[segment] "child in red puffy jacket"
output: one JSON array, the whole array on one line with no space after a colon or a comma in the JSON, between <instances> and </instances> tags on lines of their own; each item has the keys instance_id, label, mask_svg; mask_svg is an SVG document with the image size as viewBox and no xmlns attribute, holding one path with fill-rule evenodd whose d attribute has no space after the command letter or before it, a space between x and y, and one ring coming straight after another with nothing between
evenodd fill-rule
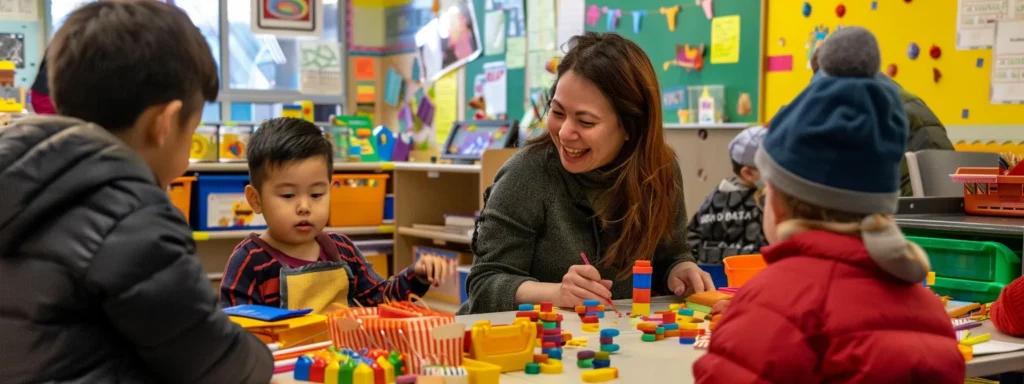
<instances>
[{"instance_id":1,"label":"child in red puffy jacket","mask_svg":"<svg viewBox=\"0 0 1024 384\"><path fill-rule=\"evenodd\" d=\"M1017 279L1007 286L1004 289L997 300L992 306L990 315L993 325L1000 331L1009 335L1019 337L1024 336L1024 279Z\"/></svg>"},{"instance_id":2,"label":"child in red puffy jacket","mask_svg":"<svg viewBox=\"0 0 1024 384\"><path fill-rule=\"evenodd\" d=\"M766 185L764 232L770 244L761 251L770 266L749 281L732 300L713 333L707 354L696 362L693 369L697 383L963 383L966 368L949 319L939 299L921 284L929 269L928 259L920 248L906 240L890 216L895 212L899 193L900 164L906 147L908 127L897 89L879 76L880 58L876 37L861 27L845 27L836 31L820 48L820 70L807 88L776 116L754 160Z\"/></svg>"}]
</instances>

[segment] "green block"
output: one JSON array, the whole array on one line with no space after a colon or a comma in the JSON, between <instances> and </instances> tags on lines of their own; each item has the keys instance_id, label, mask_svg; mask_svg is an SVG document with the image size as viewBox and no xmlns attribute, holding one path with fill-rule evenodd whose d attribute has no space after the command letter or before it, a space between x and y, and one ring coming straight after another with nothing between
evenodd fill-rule
<instances>
[{"instance_id":1,"label":"green block","mask_svg":"<svg viewBox=\"0 0 1024 384\"><path fill-rule=\"evenodd\" d=\"M641 340L647 342L652 342L656 341L656 335L652 334L644 334L641 336Z\"/></svg>"},{"instance_id":2,"label":"green block","mask_svg":"<svg viewBox=\"0 0 1024 384\"><path fill-rule=\"evenodd\" d=\"M658 326L656 329L656 335L663 335L665 331L663 326Z\"/></svg>"},{"instance_id":3,"label":"green block","mask_svg":"<svg viewBox=\"0 0 1024 384\"><path fill-rule=\"evenodd\" d=\"M558 326L558 324L554 322L542 322L543 329L556 329Z\"/></svg>"},{"instance_id":4,"label":"green block","mask_svg":"<svg viewBox=\"0 0 1024 384\"><path fill-rule=\"evenodd\" d=\"M540 372L540 367L538 363L532 362L531 363L527 363L525 366L525 372L528 374L539 374Z\"/></svg>"},{"instance_id":5,"label":"green block","mask_svg":"<svg viewBox=\"0 0 1024 384\"><path fill-rule=\"evenodd\" d=\"M580 368L592 368L593 366L593 359L587 359L583 360L578 360L576 365Z\"/></svg>"}]
</instances>

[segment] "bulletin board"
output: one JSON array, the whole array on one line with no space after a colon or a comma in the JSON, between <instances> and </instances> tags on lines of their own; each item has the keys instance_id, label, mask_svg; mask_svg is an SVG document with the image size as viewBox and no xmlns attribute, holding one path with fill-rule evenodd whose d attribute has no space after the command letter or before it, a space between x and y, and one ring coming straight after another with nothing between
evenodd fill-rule
<instances>
[{"instance_id":1,"label":"bulletin board","mask_svg":"<svg viewBox=\"0 0 1024 384\"><path fill-rule=\"evenodd\" d=\"M508 120L521 120L524 114L526 72L524 68L510 69L506 67L507 95L506 94ZM474 96L475 78L484 73L484 66L488 63L506 60L506 52L490 55L482 54L475 60L465 65L463 69L465 78L463 91L467 102ZM483 36L487 21L486 15L487 11L486 6L489 0L474 0L473 3L480 34ZM464 119L471 120L475 112L472 108L465 107ZM507 42L507 34L508 28L504 28ZM506 23L510 15L506 13ZM482 42L486 43L483 37ZM522 55L527 54L522 51Z\"/></svg>"},{"instance_id":2,"label":"bulletin board","mask_svg":"<svg viewBox=\"0 0 1024 384\"><path fill-rule=\"evenodd\" d=\"M4 53L19 57L22 61L21 65L15 71L15 86L28 88L32 86L36 76L44 54L44 47L42 27L39 22L30 22L5 20L0 22L0 35L4 36L3 40L5 44L21 45L18 47L3 47Z\"/></svg>"},{"instance_id":3,"label":"bulletin board","mask_svg":"<svg viewBox=\"0 0 1024 384\"><path fill-rule=\"evenodd\" d=\"M839 25L857 25L871 30L879 40L883 72L889 64L895 64L897 72L893 79L910 92L920 96L945 125L976 125L1021 124L1024 113L1024 105L994 105L989 103L992 49L957 51L955 47L957 12L956 1L948 1L941 4L921 0L909 1L860 1L808 0L810 15L806 17L802 14L803 1L789 0L770 2L767 10L766 53L768 63L784 63L787 56L792 56L792 70L786 70L784 65L773 69L773 64L765 67L765 116L768 120L784 105L792 100L809 82L812 74L808 64L809 53L805 46L816 27L823 26L832 31ZM911 43L916 43L920 53L916 60L911 60L907 54ZM929 54L933 44L942 52L938 59L933 59ZM844 8L843 18L837 15L837 7L842 4ZM934 79L933 68L938 70L941 76L937 83Z\"/></svg>"},{"instance_id":4,"label":"bulletin board","mask_svg":"<svg viewBox=\"0 0 1024 384\"><path fill-rule=\"evenodd\" d=\"M662 88L685 86L710 85L723 85L725 89L725 114L729 122L757 122L761 112L762 14L762 0L718 0L712 2L713 17L719 17L736 15L740 17L739 51L738 62L731 64L716 64L711 62L711 39L712 21L707 18L700 3L712 0L685 1L677 0L587 0L586 7L593 5L621 11L621 17L614 31L636 42L647 54L651 60ZM689 71L680 67L663 68L663 63L675 57L677 44L695 45L705 43L704 68L700 71ZM659 12L662 7L671 7L680 5L680 10L676 15L676 31L670 31L667 17ZM753 110L749 115L740 116L736 107L741 93L748 93ZM586 31L608 32L606 14L602 13L595 25L586 25ZM642 17L639 33L633 33L633 12L637 10L646 10L646 15ZM678 123L678 116L665 115L664 122Z\"/></svg>"}]
</instances>

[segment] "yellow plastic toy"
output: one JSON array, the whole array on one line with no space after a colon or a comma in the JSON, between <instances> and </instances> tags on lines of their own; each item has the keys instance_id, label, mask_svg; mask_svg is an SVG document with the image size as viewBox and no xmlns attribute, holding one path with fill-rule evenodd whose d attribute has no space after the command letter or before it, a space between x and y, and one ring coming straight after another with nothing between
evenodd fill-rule
<instances>
[{"instance_id":1,"label":"yellow plastic toy","mask_svg":"<svg viewBox=\"0 0 1024 384\"><path fill-rule=\"evenodd\" d=\"M476 321L471 330L471 344L469 358L499 366L502 373L524 370L526 364L533 362L534 344L537 338L537 332L536 325L527 318L516 318L512 325L492 326L489 320Z\"/></svg>"},{"instance_id":2,"label":"yellow plastic toy","mask_svg":"<svg viewBox=\"0 0 1024 384\"><path fill-rule=\"evenodd\" d=\"M499 382L501 371L501 367L496 365L471 359L465 358L463 360L462 367L467 373L469 384L498 384Z\"/></svg>"},{"instance_id":3,"label":"yellow plastic toy","mask_svg":"<svg viewBox=\"0 0 1024 384\"><path fill-rule=\"evenodd\" d=\"M563 366L561 361L556 359L550 359L545 363L539 363L541 373L546 374L559 374L563 372Z\"/></svg>"},{"instance_id":4,"label":"yellow plastic toy","mask_svg":"<svg viewBox=\"0 0 1024 384\"><path fill-rule=\"evenodd\" d=\"M589 383L604 382L613 380L618 378L618 370L614 367L608 367L585 371L580 375L583 382Z\"/></svg>"}]
</instances>

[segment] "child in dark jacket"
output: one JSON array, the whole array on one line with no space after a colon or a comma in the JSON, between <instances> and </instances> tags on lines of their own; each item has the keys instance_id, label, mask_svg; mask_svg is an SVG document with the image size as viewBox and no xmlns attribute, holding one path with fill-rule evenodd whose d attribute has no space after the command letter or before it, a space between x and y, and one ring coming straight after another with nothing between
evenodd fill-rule
<instances>
[{"instance_id":1,"label":"child in dark jacket","mask_svg":"<svg viewBox=\"0 0 1024 384\"><path fill-rule=\"evenodd\" d=\"M252 234L236 247L226 266L221 286L221 303L226 307L244 304L255 304L294 309L310 308L319 313L331 312L338 306L374 306L387 300L406 300L410 294L424 295L432 284L441 284L456 272L444 258L433 256L422 256L413 265L388 280L379 276L354 244L345 235L322 232L328 221L333 164L331 144L316 125L303 120L291 118L276 118L263 123L251 137L246 154L249 165L250 185L246 187L246 198L254 213L262 215L269 228L261 235ZM367 181L347 180L345 184Z\"/></svg>"},{"instance_id":2,"label":"child in dark jacket","mask_svg":"<svg viewBox=\"0 0 1024 384\"><path fill-rule=\"evenodd\" d=\"M906 240L892 218L899 194L900 163L906 147L907 123L895 86L877 77L881 63L876 38L864 28L848 26L838 30L819 48L821 72L791 104L780 110L754 159L766 184L764 232L771 245L761 251L769 265L740 289L714 330L708 350L693 366L696 383L832 383L963 383L966 368L950 320L937 296L921 284L929 269L928 258L919 247Z\"/></svg>"},{"instance_id":3,"label":"child in dark jacket","mask_svg":"<svg viewBox=\"0 0 1024 384\"><path fill-rule=\"evenodd\" d=\"M706 199L690 221L687 234L687 241L697 258L699 264L720 265L725 257L743 254L752 254L759 253L762 246L767 245L762 229L762 211L755 200L760 174L754 163L754 156L766 132L765 127L755 126L742 131L729 143L729 151L735 175L725 178Z\"/></svg>"},{"instance_id":4,"label":"child in dark jacket","mask_svg":"<svg viewBox=\"0 0 1024 384\"><path fill-rule=\"evenodd\" d=\"M70 14L47 49L51 94L62 116L33 116L0 130L0 344L4 351L0 377L4 383L267 383L273 374L273 357L265 344L230 321L223 313L196 256L191 229L167 196L166 187L187 170L192 135L198 126L204 102L217 100L218 70L205 39L182 10L163 2L146 0L93 1Z\"/></svg>"}]
</instances>

